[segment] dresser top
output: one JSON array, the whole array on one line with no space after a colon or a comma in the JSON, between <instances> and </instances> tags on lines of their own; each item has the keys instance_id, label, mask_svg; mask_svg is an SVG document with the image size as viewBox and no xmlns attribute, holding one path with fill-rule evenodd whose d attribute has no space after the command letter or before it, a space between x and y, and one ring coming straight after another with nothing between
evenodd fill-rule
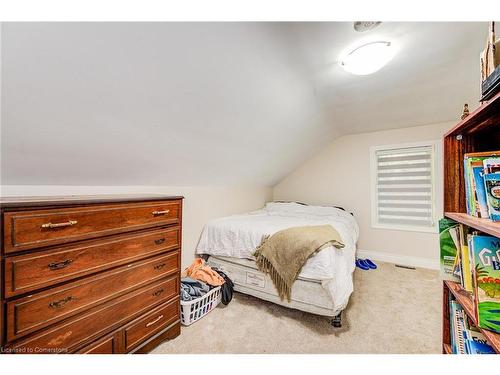
<instances>
[{"instance_id":1,"label":"dresser top","mask_svg":"<svg viewBox=\"0 0 500 375\"><path fill-rule=\"evenodd\" d=\"M38 196L0 197L0 207L24 207L28 206L32 207L45 206L51 206L75 204L115 203L126 202L139 202L165 200L183 199L183 196L174 196L147 194L148 195L130 194L123 194L119 195L79 195L57 196Z\"/></svg>"}]
</instances>

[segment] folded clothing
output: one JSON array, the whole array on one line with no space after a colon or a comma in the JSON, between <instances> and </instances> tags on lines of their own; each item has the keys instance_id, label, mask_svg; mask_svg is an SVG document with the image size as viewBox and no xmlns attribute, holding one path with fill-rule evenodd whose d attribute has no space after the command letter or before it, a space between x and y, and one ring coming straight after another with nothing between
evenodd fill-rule
<instances>
[{"instance_id":1,"label":"folded clothing","mask_svg":"<svg viewBox=\"0 0 500 375\"><path fill-rule=\"evenodd\" d=\"M186 301L190 301L194 299L202 296L206 294L211 288L205 283L201 281L193 279L189 277L183 277L181 280L181 287L180 292L181 296L181 300Z\"/></svg>"},{"instance_id":2,"label":"folded clothing","mask_svg":"<svg viewBox=\"0 0 500 375\"><path fill-rule=\"evenodd\" d=\"M210 266L206 265L204 260L200 258L196 258L193 262L189 267L182 272L181 277L189 277L197 280L202 281L207 284L213 286L219 286L224 284L225 280L218 273L213 270Z\"/></svg>"}]
</instances>

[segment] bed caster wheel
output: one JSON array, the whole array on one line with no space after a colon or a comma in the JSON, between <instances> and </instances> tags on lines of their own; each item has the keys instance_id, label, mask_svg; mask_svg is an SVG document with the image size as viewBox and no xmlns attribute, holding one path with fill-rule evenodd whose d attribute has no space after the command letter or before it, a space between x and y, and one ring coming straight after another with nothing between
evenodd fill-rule
<instances>
[{"instance_id":1,"label":"bed caster wheel","mask_svg":"<svg viewBox=\"0 0 500 375\"><path fill-rule=\"evenodd\" d=\"M342 320L341 313L340 313L334 317L331 321L331 325L336 328L341 328L342 326Z\"/></svg>"}]
</instances>

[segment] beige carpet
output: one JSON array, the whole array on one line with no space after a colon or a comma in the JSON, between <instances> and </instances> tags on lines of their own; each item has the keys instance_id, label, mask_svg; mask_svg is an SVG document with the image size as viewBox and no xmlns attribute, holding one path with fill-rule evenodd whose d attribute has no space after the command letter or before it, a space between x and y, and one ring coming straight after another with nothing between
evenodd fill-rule
<instances>
[{"instance_id":1,"label":"beige carpet","mask_svg":"<svg viewBox=\"0 0 500 375\"><path fill-rule=\"evenodd\" d=\"M231 303L226 308L221 305L193 325L183 328L180 336L157 347L152 353L342 353L441 353L441 283L438 277L438 272L424 269L410 270L398 268L389 263L379 263L379 269L371 271L355 270L354 284L355 291L351 297L349 305L343 317L343 328L339 330L332 327L325 318L289 309L245 295L237 293Z\"/></svg>"}]
</instances>

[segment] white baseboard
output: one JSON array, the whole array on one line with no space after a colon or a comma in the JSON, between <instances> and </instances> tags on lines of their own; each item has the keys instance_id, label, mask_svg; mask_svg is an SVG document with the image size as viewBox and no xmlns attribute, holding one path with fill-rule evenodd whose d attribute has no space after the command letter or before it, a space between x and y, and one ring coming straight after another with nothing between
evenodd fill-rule
<instances>
[{"instance_id":1,"label":"white baseboard","mask_svg":"<svg viewBox=\"0 0 500 375\"><path fill-rule=\"evenodd\" d=\"M374 260L407 266L439 270L440 268L438 259L434 259L401 255L390 253L385 252L368 250L358 249L357 252L357 257L362 259L367 258Z\"/></svg>"}]
</instances>

